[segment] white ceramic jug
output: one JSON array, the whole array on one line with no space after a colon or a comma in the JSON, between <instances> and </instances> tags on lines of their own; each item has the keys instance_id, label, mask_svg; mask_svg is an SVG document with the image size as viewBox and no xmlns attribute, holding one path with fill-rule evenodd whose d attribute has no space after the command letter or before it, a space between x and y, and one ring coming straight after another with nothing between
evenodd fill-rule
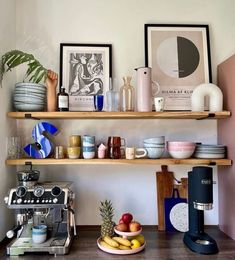
<instances>
[{"instance_id":1,"label":"white ceramic jug","mask_svg":"<svg viewBox=\"0 0 235 260\"><path fill-rule=\"evenodd\" d=\"M158 83L151 80L152 76L151 73L152 69L149 67L141 67L135 69L137 72L137 78L136 103L137 111L142 112L148 112L152 111L153 97L154 96L159 92L160 88Z\"/></svg>"}]
</instances>

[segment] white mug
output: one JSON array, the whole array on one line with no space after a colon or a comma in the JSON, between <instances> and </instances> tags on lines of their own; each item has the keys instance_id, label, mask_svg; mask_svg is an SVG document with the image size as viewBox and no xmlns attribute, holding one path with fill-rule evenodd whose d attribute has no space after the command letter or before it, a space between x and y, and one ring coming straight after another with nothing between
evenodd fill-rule
<instances>
[{"instance_id":1,"label":"white mug","mask_svg":"<svg viewBox=\"0 0 235 260\"><path fill-rule=\"evenodd\" d=\"M165 110L164 109L164 98L162 97L155 97L154 99L155 111L157 112Z\"/></svg>"},{"instance_id":2,"label":"white mug","mask_svg":"<svg viewBox=\"0 0 235 260\"><path fill-rule=\"evenodd\" d=\"M130 160L132 159L145 157L147 154L147 153L146 149L142 148L128 147L126 147L125 151L126 159L130 159ZM141 152L142 152L142 154L137 154Z\"/></svg>"}]
</instances>

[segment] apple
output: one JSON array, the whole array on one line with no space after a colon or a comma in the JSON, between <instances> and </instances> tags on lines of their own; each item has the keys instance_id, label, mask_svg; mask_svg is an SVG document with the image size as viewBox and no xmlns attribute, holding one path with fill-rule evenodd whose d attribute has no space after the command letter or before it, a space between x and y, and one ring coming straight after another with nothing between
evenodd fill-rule
<instances>
[{"instance_id":1,"label":"apple","mask_svg":"<svg viewBox=\"0 0 235 260\"><path fill-rule=\"evenodd\" d=\"M129 223L129 231L131 232L135 232L140 230L141 228L141 224L140 223L136 221L131 221L133 222Z\"/></svg>"},{"instance_id":2,"label":"apple","mask_svg":"<svg viewBox=\"0 0 235 260\"><path fill-rule=\"evenodd\" d=\"M127 232L128 230L128 225L124 223L119 223L116 227L117 230L123 232Z\"/></svg>"},{"instance_id":3,"label":"apple","mask_svg":"<svg viewBox=\"0 0 235 260\"><path fill-rule=\"evenodd\" d=\"M131 248L133 249L138 248L142 245L141 244L137 239L132 239L131 242Z\"/></svg>"},{"instance_id":4,"label":"apple","mask_svg":"<svg viewBox=\"0 0 235 260\"><path fill-rule=\"evenodd\" d=\"M122 219L122 217L119 221L119 224L124 223Z\"/></svg>"},{"instance_id":5,"label":"apple","mask_svg":"<svg viewBox=\"0 0 235 260\"><path fill-rule=\"evenodd\" d=\"M123 214L121 219L122 219L124 223L128 224L132 221L133 217L132 214L128 213L125 213Z\"/></svg>"}]
</instances>

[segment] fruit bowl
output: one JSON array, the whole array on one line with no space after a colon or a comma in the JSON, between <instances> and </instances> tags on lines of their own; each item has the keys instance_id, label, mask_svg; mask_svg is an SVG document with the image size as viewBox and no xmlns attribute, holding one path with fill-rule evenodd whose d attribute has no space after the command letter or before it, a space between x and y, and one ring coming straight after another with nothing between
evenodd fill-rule
<instances>
[{"instance_id":1,"label":"fruit bowl","mask_svg":"<svg viewBox=\"0 0 235 260\"><path fill-rule=\"evenodd\" d=\"M105 252L113 254L126 255L133 254L137 253L141 251L145 248L146 242L141 246L138 248L127 250L114 249L110 249L105 247L100 244L101 239L102 241L101 237L97 239L97 245L99 248L100 249ZM133 232L121 232L124 233L135 233Z\"/></svg>"},{"instance_id":2,"label":"fruit bowl","mask_svg":"<svg viewBox=\"0 0 235 260\"><path fill-rule=\"evenodd\" d=\"M135 236L141 233L142 232L142 228L139 230L135 232L126 232L120 231L115 228L114 229L115 233L121 236L123 236L123 238L125 238Z\"/></svg>"}]
</instances>

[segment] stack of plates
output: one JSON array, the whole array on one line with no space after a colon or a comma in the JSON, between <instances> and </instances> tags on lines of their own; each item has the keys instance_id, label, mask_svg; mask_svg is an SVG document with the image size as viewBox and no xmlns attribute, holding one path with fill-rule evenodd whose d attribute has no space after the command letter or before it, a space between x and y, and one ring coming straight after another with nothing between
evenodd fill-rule
<instances>
[{"instance_id":1,"label":"stack of plates","mask_svg":"<svg viewBox=\"0 0 235 260\"><path fill-rule=\"evenodd\" d=\"M44 85L32 83L16 83L15 88L13 96L13 103L16 110L21 111L44 111L44 110L46 103L46 88Z\"/></svg>"},{"instance_id":2,"label":"stack of plates","mask_svg":"<svg viewBox=\"0 0 235 260\"><path fill-rule=\"evenodd\" d=\"M225 158L226 156L226 146L222 145L217 145L201 144L197 144L196 147L194 155L195 158L201 158L216 159Z\"/></svg>"}]
</instances>

